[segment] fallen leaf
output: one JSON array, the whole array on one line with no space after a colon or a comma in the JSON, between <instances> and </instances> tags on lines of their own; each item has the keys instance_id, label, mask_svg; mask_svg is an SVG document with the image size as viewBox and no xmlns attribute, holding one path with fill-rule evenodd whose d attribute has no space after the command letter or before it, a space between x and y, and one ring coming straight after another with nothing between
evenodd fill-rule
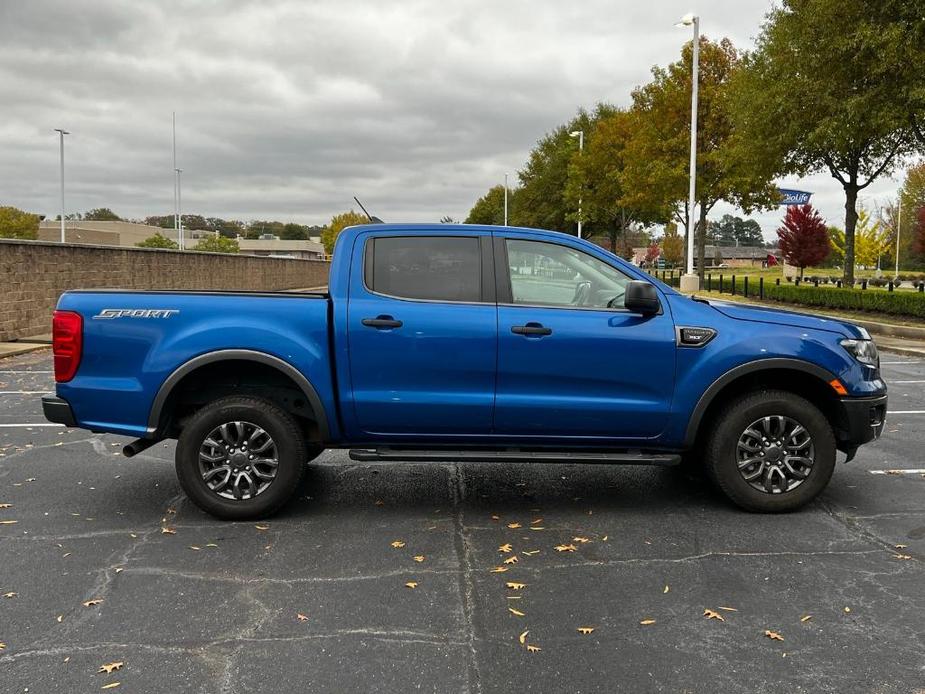
<instances>
[{"instance_id":1,"label":"fallen leaf","mask_svg":"<svg viewBox=\"0 0 925 694\"><path fill-rule=\"evenodd\" d=\"M508 543L502 545L498 547L498 552L505 553L510 553L512 550L512 545Z\"/></svg>"},{"instance_id":2,"label":"fallen leaf","mask_svg":"<svg viewBox=\"0 0 925 694\"><path fill-rule=\"evenodd\" d=\"M544 519L542 518L538 518L531 521L530 525L538 525L543 522Z\"/></svg>"},{"instance_id":3,"label":"fallen leaf","mask_svg":"<svg viewBox=\"0 0 925 694\"><path fill-rule=\"evenodd\" d=\"M9 503L0 503L0 509L8 509L13 507L13 504Z\"/></svg>"},{"instance_id":4,"label":"fallen leaf","mask_svg":"<svg viewBox=\"0 0 925 694\"><path fill-rule=\"evenodd\" d=\"M572 544L563 544L555 546L555 550L561 552L573 552L577 551L577 547Z\"/></svg>"},{"instance_id":5,"label":"fallen leaf","mask_svg":"<svg viewBox=\"0 0 925 694\"><path fill-rule=\"evenodd\" d=\"M491 573L502 573L508 571L508 568L504 566L497 566L490 570Z\"/></svg>"},{"instance_id":6,"label":"fallen leaf","mask_svg":"<svg viewBox=\"0 0 925 694\"><path fill-rule=\"evenodd\" d=\"M6 643L0 642L0 651L5 650L7 646Z\"/></svg>"},{"instance_id":7,"label":"fallen leaf","mask_svg":"<svg viewBox=\"0 0 925 694\"><path fill-rule=\"evenodd\" d=\"M709 609L705 609L703 615L705 617L708 619L716 619L720 621L725 621L724 617L719 613Z\"/></svg>"},{"instance_id":8,"label":"fallen leaf","mask_svg":"<svg viewBox=\"0 0 925 694\"><path fill-rule=\"evenodd\" d=\"M176 534L176 530L172 528L165 526L160 530L162 534L174 535Z\"/></svg>"},{"instance_id":9,"label":"fallen leaf","mask_svg":"<svg viewBox=\"0 0 925 694\"><path fill-rule=\"evenodd\" d=\"M102 603L104 599L100 599L96 598L98 599L92 599L84 602L81 604L85 607L91 607Z\"/></svg>"},{"instance_id":10,"label":"fallen leaf","mask_svg":"<svg viewBox=\"0 0 925 694\"><path fill-rule=\"evenodd\" d=\"M56 621L60 624L63 620L63 615L59 615L56 617Z\"/></svg>"},{"instance_id":11,"label":"fallen leaf","mask_svg":"<svg viewBox=\"0 0 925 694\"><path fill-rule=\"evenodd\" d=\"M396 540L392 542L391 543L391 547L396 548L403 548L405 545L404 541Z\"/></svg>"},{"instance_id":12,"label":"fallen leaf","mask_svg":"<svg viewBox=\"0 0 925 694\"><path fill-rule=\"evenodd\" d=\"M851 611L850 607L845 607L844 610L845 613L850 613Z\"/></svg>"},{"instance_id":13,"label":"fallen leaf","mask_svg":"<svg viewBox=\"0 0 925 694\"><path fill-rule=\"evenodd\" d=\"M764 635L768 637L768 638L772 640L783 641L784 639L781 634L777 632L769 630L765 630Z\"/></svg>"},{"instance_id":14,"label":"fallen leaf","mask_svg":"<svg viewBox=\"0 0 925 694\"><path fill-rule=\"evenodd\" d=\"M523 589L526 585L525 583L513 582L507 582L506 585L509 589L515 590L519 590Z\"/></svg>"},{"instance_id":15,"label":"fallen leaf","mask_svg":"<svg viewBox=\"0 0 925 694\"><path fill-rule=\"evenodd\" d=\"M907 545L905 544L897 544L893 546L897 549L902 549L907 548ZM1 506L0 506L1 509L3 507Z\"/></svg>"},{"instance_id":16,"label":"fallen leaf","mask_svg":"<svg viewBox=\"0 0 925 694\"><path fill-rule=\"evenodd\" d=\"M19 521L15 520L0 520L0 525L10 525L15 524Z\"/></svg>"},{"instance_id":17,"label":"fallen leaf","mask_svg":"<svg viewBox=\"0 0 925 694\"><path fill-rule=\"evenodd\" d=\"M101 665L98 670L98 674L101 673L110 674L114 671L118 671L123 667L124 663L123 661L116 661L111 663Z\"/></svg>"},{"instance_id":18,"label":"fallen leaf","mask_svg":"<svg viewBox=\"0 0 925 694\"><path fill-rule=\"evenodd\" d=\"M495 521L501 520L499 519L501 518L497 515L491 515L491 519Z\"/></svg>"},{"instance_id":19,"label":"fallen leaf","mask_svg":"<svg viewBox=\"0 0 925 694\"><path fill-rule=\"evenodd\" d=\"M669 585L665 585L663 592L663 594L667 594L668 593L670 589Z\"/></svg>"},{"instance_id":20,"label":"fallen leaf","mask_svg":"<svg viewBox=\"0 0 925 694\"><path fill-rule=\"evenodd\" d=\"M297 613L297 619L299 622L303 622L308 621L308 617L306 615L301 613Z\"/></svg>"},{"instance_id":21,"label":"fallen leaf","mask_svg":"<svg viewBox=\"0 0 925 694\"><path fill-rule=\"evenodd\" d=\"M519 642L521 645L525 644L526 638L526 637L529 633L529 629L520 634L518 638Z\"/></svg>"},{"instance_id":22,"label":"fallen leaf","mask_svg":"<svg viewBox=\"0 0 925 694\"><path fill-rule=\"evenodd\" d=\"M503 564L514 564L518 562L519 560L517 555L515 554L508 558L503 561Z\"/></svg>"},{"instance_id":23,"label":"fallen leaf","mask_svg":"<svg viewBox=\"0 0 925 694\"><path fill-rule=\"evenodd\" d=\"M207 543L205 546L209 548L217 548L219 545L215 543Z\"/></svg>"},{"instance_id":24,"label":"fallen leaf","mask_svg":"<svg viewBox=\"0 0 925 694\"><path fill-rule=\"evenodd\" d=\"M505 597L507 598L505 599L512 600L521 600L523 596L517 595L510 595Z\"/></svg>"},{"instance_id":25,"label":"fallen leaf","mask_svg":"<svg viewBox=\"0 0 925 694\"><path fill-rule=\"evenodd\" d=\"M119 687L121 683L119 682L113 682L104 686L100 688L104 690L105 690L114 688Z\"/></svg>"},{"instance_id":26,"label":"fallen leaf","mask_svg":"<svg viewBox=\"0 0 925 694\"><path fill-rule=\"evenodd\" d=\"M800 622L806 622L812 619L812 615L806 615L802 617L801 616Z\"/></svg>"},{"instance_id":27,"label":"fallen leaf","mask_svg":"<svg viewBox=\"0 0 925 694\"><path fill-rule=\"evenodd\" d=\"M735 608L724 606L719 606L718 609L731 612L738 612L737 608Z\"/></svg>"},{"instance_id":28,"label":"fallen leaf","mask_svg":"<svg viewBox=\"0 0 925 694\"><path fill-rule=\"evenodd\" d=\"M374 504L376 506L384 506L384 501L380 499L381 500L376 500Z\"/></svg>"},{"instance_id":29,"label":"fallen leaf","mask_svg":"<svg viewBox=\"0 0 925 694\"><path fill-rule=\"evenodd\" d=\"M595 628L593 627L578 627L577 630L580 633L584 635L588 635L594 632Z\"/></svg>"},{"instance_id":30,"label":"fallen leaf","mask_svg":"<svg viewBox=\"0 0 925 694\"><path fill-rule=\"evenodd\" d=\"M404 585L410 589L414 589L417 587L418 583L414 581L410 581L405 583L406 584Z\"/></svg>"},{"instance_id":31,"label":"fallen leaf","mask_svg":"<svg viewBox=\"0 0 925 694\"><path fill-rule=\"evenodd\" d=\"M265 524L259 524L254 526L257 530L261 531L265 531L270 529L270 526Z\"/></svg>"},{"instance_id":32,"label":"fallen leaf","mask_svg":"<svg viewBox=\"0 0 925 694\"><path fill-rule=\"evenodd\" d=\"M201 551L201 547L193 545L192 545L188 547L190 548L188 549L195 551Z\"/></svg>"},{"instance_id":33,"label":"fallen leaf","mask_svg":"<svg viewBox=\"0 0 925 694\"><path fill-rule=\"evenodd\" d=\"M516 616L521 617L525 616L526 615L522 612L513 608L509 607L508 609L510 613Z\"/></svg>"},{"instance_id":34,"label":"fallen leaf","mask_svg":"<svg viewBox=\"0 0 925 694\"><path fill-rule=\"evenodd\" d=\"M425 561L425 556L423 555L417 555L412 558L416 562L421 563Z\"/></svg>"},{"instance_id":35,"label":"fallen leaf","mask_svg":"<svg viewBox=\"0 0 925 694\"><path fill-rule=\"evenodd\" d=\"M572 539L573 542L581 543L582 544L591 542L591 540L587 538L578 536L577 536Z\"/></svg>"},{"instance_id":36,"label":"fallen leaf","mask_svg":"<svg viewBox=\"0 0 925 694\"><path fill-rule=\"evenodd\" d=\"M114 569L114 572L117 574L122 573L120 572L124 571L124 568L120 567L118 567Z\"/></svg>"},{"instance_id":37,"label":"fallen leaf","mask_svg":"<svg viewBox=\"0 0 925 694\"><path fill-rule=\"evenodd\" d=\"M529 529L532 531L541 531L545 530L545 528L541 526L537 527L532 527L532 525Z\"/></svg>"},{"instance_id":38,"label":"fallen leaf","mask_svg":"<svg viewBox=\"0 0 925 694\"><path fill-rule=\"evenodd\" d=\"M656 623L655 619L648 618L640 621L640 625L644 625L646 626L651 625Z\"/></svg>"},{"instance_id":39,"label":"fallen leaf","mask_svg":"<svg viewBox=\"0 0 925 694\"><path fill-rule=\"evenodd\" d=\"M523 551L522 554L529 556L535 555L536 554L540 552L540 550L534 550L530 551Z\"/></svg>"},{"instance_id":40,"label":"fallen leaf","mask_svg":"<svg viewBox=\"0 0 925 694\"><path fill-rule=\"evenodd\" d=\"M602 541L606 542L607 540L608 542L609 537L610 536L607 535L603 536Z\"/></svg>"},{"instance_id":41,"label":"fallen leaf","mask_svg":"<svg viewBox=\"0 0 925 694\"><path fill-rule=\"evenodd\" d=\"M10 592L4 593L3 596L5 598L12 598L18 595L18 593L14 592Z\"/></svg>"},{"instance_id":42,"label":"fallen leaf","mask_svg":"<svg viewBox=\"0 0 925 694\"><path fill-rule=\"evenodd\" d=\"M530 644L529 643L526 647L526 651L533 653L541 651L541 648L538 646Z\"/></svg>"},{"instance_id":43,"label":"fallen leaf","mask_svg":"<svg viewBox=\"0 0 925 694\"><path fill-rule=\"evenodd\" d=\"M514 522L507 525L508 529L517 529L522 527L521 523Z\"/></svg>"},{"instance_id":44,"label":"fallen leaf","mask_svg":"<svg viewBox=\"0 0 925 694\"><path fill-rule=\"evenodd\" d=\"M911 560L912 556L911 555L903 554L893 554L894 558L901 560Z\"/></svg>"}]
</instances>

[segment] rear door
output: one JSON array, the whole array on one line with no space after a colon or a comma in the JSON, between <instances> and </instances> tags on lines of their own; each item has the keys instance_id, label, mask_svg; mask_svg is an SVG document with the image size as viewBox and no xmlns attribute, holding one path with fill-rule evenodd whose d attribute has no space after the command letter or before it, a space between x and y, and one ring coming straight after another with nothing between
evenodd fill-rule
<instances>
[{"instance_id":1,"label":"rear door","mask_svg":"<svg viewBox=\"0 0 925 694\"><path fill-rule=\"evenodd\" d=\"M369 235L358 240L353 259L348 310L348 338L353 407L358 428L368 436L484 435L491 432L497 352L497 317L490 232L450 235L412 230Z\"/></svg>"},{"instance_id":2,"label":"rear door","mask_svg":"<svg viewBox=\"0 0 925 694\"><path fill-rule=\"evenodd\" d=\"M673 322L667 310L649 317L625 311L622 302L625 286L632 278L607 261L605 253L593 254L569 240L541 241L512 232L496 235L499 313L498 382L495 409L495 431L499 434L538 437L648 438L658 435L666 424L673 391L676 347Z\"/></svg>"}]
</instances>

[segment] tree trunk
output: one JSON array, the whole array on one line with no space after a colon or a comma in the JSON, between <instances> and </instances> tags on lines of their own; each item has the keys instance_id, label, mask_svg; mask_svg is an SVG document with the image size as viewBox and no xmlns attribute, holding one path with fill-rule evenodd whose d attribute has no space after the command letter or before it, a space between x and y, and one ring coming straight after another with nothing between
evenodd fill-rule
<instances>
[{"instance_id":1,"label":"tree trunk","mask_svg":"<svg viewBox=\"0 0 925 694\"><path fill-rule=\"evenodd\" d=\"M695 240L696 244L698 272L701 287L703 286L705 275L705 249L707 218L707 209L705 205L701 203L699 207L700 212L696 230Z\"/></svg>"},{"instance_id":2,"label":"tree trunk","mask_svg":"<svg viewBox=\"0 0 925 694\"><path fill-rule=\"evenodd\" d=\"M854 180L844 185L846 198L845 207L846 214L845 221L845 259L844 276L845 284L850 287L854 284L855 261L855 234L858 215L856 207L859 188Z\"/></svg>"}]
</instances>

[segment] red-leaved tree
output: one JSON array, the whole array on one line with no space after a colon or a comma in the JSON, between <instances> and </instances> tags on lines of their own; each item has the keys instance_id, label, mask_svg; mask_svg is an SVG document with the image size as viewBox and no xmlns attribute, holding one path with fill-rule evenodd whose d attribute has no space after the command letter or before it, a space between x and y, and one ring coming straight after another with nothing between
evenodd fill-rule
<instances>
[{"instance_id":1,"label":"red-leaved tree","mask_svg":"<svg viewBox=\"0 0 925 694\"><path fill-rule=\"evenodd\" d=\"M645 260L646 263L651 264L655 262L659 257L661 253L660 246L654 242L648 246L646 251Z\"/></svg>"},{"instance_id":2,"label":"red-leaved tree","mask_svg":"<svg viewBox=\"0 0 925 694\"><path fill-rule=\"evenodd\" d=\"M820 214L810 204L788 206L782 225L777 231L781 252L785 260L790 264L800 268L800 276L802 279L804 268L819 264L827 258L831 249L826 224Z\"/></svg>"},{"instance_id":3,"label":"red-leaved tree","mask_svg":"<svg viewBox=\"0 0 925 694\"><path fill-rule=\"evenodd\" d=\"M921 257L925 257L925 205L917 209L915 213L913 232L913 243L912 247L913 253Z\"/></svg>"}]
</instances>

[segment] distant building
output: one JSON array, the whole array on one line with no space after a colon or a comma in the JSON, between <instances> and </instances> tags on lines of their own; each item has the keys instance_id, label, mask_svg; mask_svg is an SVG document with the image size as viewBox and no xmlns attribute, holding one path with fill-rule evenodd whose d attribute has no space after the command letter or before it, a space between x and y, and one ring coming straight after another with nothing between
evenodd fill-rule
<instances>
[{"instance_id":1,"label":"distant building","mask_svg":"<svg viewBox=\"0 0 925 694\"><path fill-rule=\"evenodd\" d=\"M745 267L761 267L765 265L769 255L773 256L780 264L781 256L779 248L766 248L758 246L723 246L705 245L705 265L707 269L725 266L730 268ZM647 247L635 247L631 261L637 266L642 264L647 254ZM695 256L695 265L698 263Z\"/></svg>"},{"instance_id":2,"label":"distant building","mask_svg":"<svg viewBox=\"0 0 925 694\"><path fill-rule=\"evenodd\" d=\"M172 228L163 228L137 223L121 221L103 221L69 220L65 222L66 230L66 242L71 243L118 246L133 246L158 233L176 242L178 233ZM38 239L44 241L60 241L60 221L44 220L39 224ZM194 245L200 238L211 235L209 231L184 229L184 237L188 247Z\"/></svg>"},{"instance_id":3,"label":"distant building","mask_svg":"<svg viewBox=\"0 0 925 694\"><path fill-rule=\"evenodd\" d=\"M237 238L241 253L252 255L319 260L324 259L324 248L322 244L307 240L282 240L275 238L269 238L249 239Z\"/></svg>"}]
</instances>

